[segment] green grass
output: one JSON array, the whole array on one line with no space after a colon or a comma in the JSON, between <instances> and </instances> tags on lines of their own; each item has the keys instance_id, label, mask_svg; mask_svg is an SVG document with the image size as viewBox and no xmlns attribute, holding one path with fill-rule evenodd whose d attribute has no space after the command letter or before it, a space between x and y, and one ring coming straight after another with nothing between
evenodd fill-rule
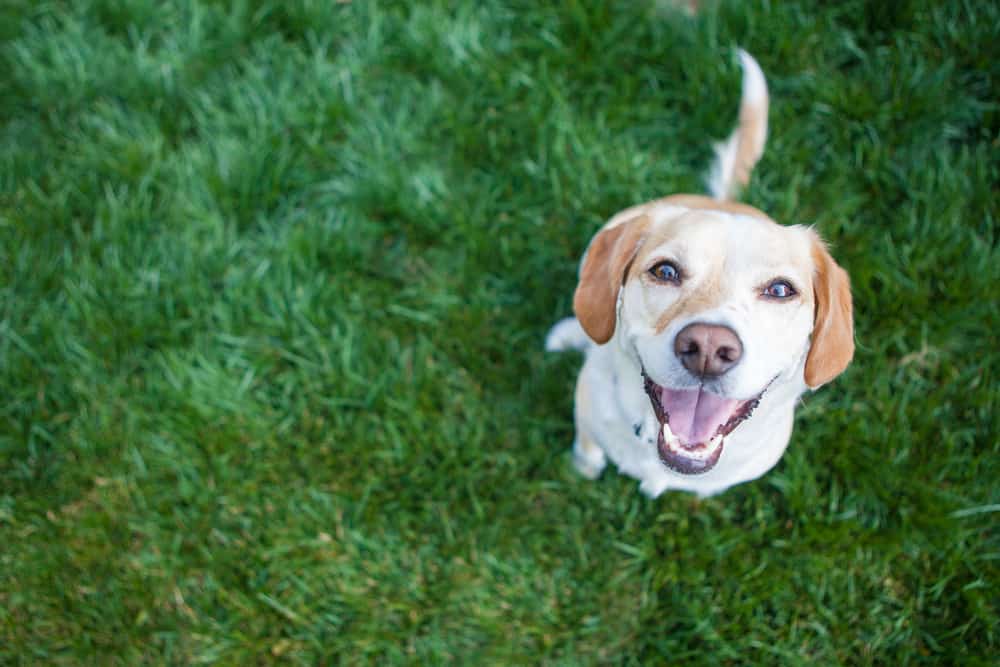
<instances>
[{"instance_id":1,"label":"green grass","mask_svg":"<svg viewBox=\"0 0 1000 667\"><path fill-rule=\"evenodd\" d=\"M1000 649L1000 513L998 172L1000 7L988 2L730 2L688 19L662 2L335 3L328 0L9 1L0 10L0 661L7 664L373 663L470 664L988 664ZM580 358L541 351L546 328L569 313L577 260L600 221L626 205L676 191L699 191L712 140L726 136L735 121L740 75L732 49L739 44L758 56L772 87L771 142L745 199L785 222L815 224L853 277L859 350L848 372L802 405L789 453L770 475L703 502L678 492L650 502L614 472L587 483L570 470L571 392Z\"/></svg>"}]
</instances>

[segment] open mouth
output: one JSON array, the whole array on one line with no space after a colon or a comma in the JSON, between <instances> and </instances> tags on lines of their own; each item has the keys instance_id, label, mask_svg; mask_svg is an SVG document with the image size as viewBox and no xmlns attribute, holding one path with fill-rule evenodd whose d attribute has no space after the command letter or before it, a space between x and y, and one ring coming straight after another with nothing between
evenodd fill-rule
<instances>
[{"instance_id":1,"label":"open mouth","mask_svg":"<svg viewBox=\"0 0 1000 667\"><path fill-rule=\"evenodd\" d=\"M756 397L746 400L727 399L707 391L702 387L691 389L667 389L653 382L643 370L644 387L660 425L657 446L660 459L667 467L676 472L689 475L706 473L716 465L722 452L726 436L751 416L771 382Z\"/></svg>"}]
</instances>

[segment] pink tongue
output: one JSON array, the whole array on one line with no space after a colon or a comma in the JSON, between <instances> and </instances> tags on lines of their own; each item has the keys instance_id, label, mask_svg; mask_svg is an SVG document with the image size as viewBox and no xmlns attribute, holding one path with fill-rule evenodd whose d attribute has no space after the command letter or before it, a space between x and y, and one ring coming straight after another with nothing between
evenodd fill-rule
<instances>
[{"instance_id":1,"label":"pink tongue","mask_svg":"<svg viewBox=\"0 0 1000 667\"><path fill-rule=\"evenodd\" d=\"M663 389L660 400L669 417L669 427L684 445L706 443L715 436L719 428L726 423L735 411L741 401L723 398L711 393L699 389L689 390L679 390Z\"/></svg>"}]
</instances>

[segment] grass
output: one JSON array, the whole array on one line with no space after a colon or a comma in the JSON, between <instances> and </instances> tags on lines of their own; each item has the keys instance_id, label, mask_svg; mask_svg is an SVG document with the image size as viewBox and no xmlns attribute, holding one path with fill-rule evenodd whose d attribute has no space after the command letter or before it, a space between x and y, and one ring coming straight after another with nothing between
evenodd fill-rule
<instances>
[{"instance_id":1,"label":"grass","mask_svg":"<svg viewBox=\"0 0 1000 667\"><path fill-rule=\"evenodd\" d=\"M0 661L9 664L373 663L548 664L989 664L1000 646L998 375L998 60L1000 9L994 3L726 2L690 19L666 3L401 3L288 1L10 0L0 10ZM770 475L703 502L677 492L649 502L616 473L584 482L567 465L576 356L542 353L547 326L568 313L578 257L601 221L626 205L676 191L700 191L710 143L732 129L739 90L736 44L757 55L773 87L772 139L745 199L782 221L815 224L853 277L859 350L850 371L801 406L791 449Z\"/></svg>"}]
</instances>

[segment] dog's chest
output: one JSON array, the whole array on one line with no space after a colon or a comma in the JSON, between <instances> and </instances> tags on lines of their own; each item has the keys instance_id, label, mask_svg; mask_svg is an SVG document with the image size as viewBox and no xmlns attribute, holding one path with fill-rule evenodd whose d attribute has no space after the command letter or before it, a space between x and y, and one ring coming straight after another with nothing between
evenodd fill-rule
<instances>
[{"instance_id":1,"label":"dog's chest","mask_svg":"<svg viewBox=\"0 0 1000 667\"><path fill-rule=\"evenodd\" d=\"M627 373L618 368L594 368L587 379L589 403L593 408L592 426L603 450L623 473L642 478L652 468L659 468L660 464L656 453L657 421L642 391L642 381L639 373L630 383Z\"/></svg>"}]
</instances>

